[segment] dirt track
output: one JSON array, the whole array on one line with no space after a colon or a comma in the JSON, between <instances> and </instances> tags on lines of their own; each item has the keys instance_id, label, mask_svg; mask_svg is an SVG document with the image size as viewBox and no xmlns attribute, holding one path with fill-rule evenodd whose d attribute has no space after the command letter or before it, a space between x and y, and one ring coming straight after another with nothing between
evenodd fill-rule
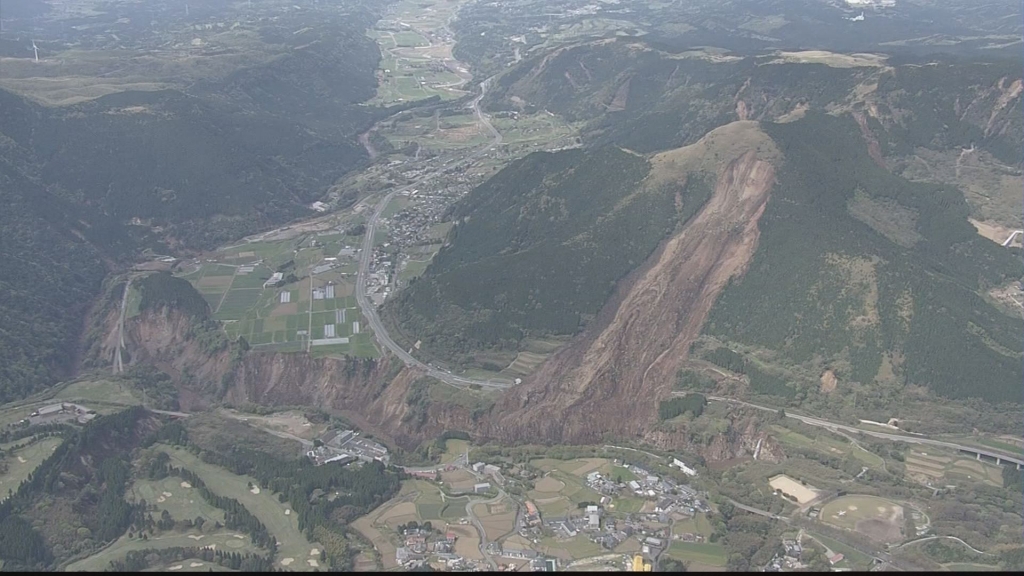
<instances>
[{"instance_id":1,"label":"dirt track","mask_svg":"<svg viewBox=\"0 0 1024 576\"><path fill-rule=\"evenodd\" d=\"M690 344L698 335L711 307L730 277L743 273L756 248L758 237L757 221L763 212L774 180L774 167L748 148L719 172L715 193L694 219L651 257L643 271L635 275L622 296L607 305L596 330L578 337L574 343L548 360L525 386L509 391L495 414L504 414L490 429L495 437L508 440L527 437L552 441L589 442L598 440L604 432L642 434L654 420L657 400L667 394L680 363L686 358Z\"/></svg>"}]
</instances>

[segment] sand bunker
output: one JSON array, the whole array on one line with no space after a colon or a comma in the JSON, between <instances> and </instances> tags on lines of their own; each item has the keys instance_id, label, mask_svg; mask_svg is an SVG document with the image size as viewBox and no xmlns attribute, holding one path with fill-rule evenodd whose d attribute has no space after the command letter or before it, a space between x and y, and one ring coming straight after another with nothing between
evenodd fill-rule
<instances>
[{"instance_id":1,"label":"sand bunker","mask_svg":"<svg viewBox=\"0 0 1024 576\"><path fill-rule=\"evenodd\" d=\"M166 499L164 496L159 496L157 500L158 503L161 503L167 500Z\"/></svg>"},{"instance_id":2,"label":"sand bunker","mask_svg":"<svg viewBox=\"0 0 1024 576\"><path fill-rule=\"evenodd\" d=\"M312 548L310 552L310 556L315 556L319 555L320 551L316 548Z\"/></svg>"},{"instance_id":3,"label":"sand bunker","mask_svg":"<svg viewBox=\"0 0 1024 576\"><path fill-rule=\"evenodd\" d=\"M858 507L854 505L850 505L846 508L850 511L855 511L859 508Z\"/></svg>"},{"instance_id":4,"label":"sand bunker","mask_svg":"<svg viewBox=\"0 0 1024 576\"><path fill-rule=\"evenodd\" d=\"M173 496L174 495L170 492L166 492L166 491L162 493L162 494L164 497L169 498Z\"/></svg>"},{"instance_id":5,"label":"sand bunker","mask_svg":"<svg viewBox=\"0 0 1024 576\"><path fill-rule=\"evenodd\" d=\"M285 558L280 561L281 566L288 566L295 561L293 560L295 559L288 557L290 558Z\"/></svg>"},{"instance_id":6,"label":"sand bunker","mask_svg":"<svg viewBox=\"0 0 1024 576\"><path fill-rule=\"evenodd\" d=\"M251 493L254 494L259 494L261 491L259 487L257 486L253 486L250 490Z\"/></svg>"},{"instance_id":7,"label":"sand bunker","mask_svg":"<svg viewBox=\"0 0 1024 576\"><path fill-rule=\"evenodd\" d=\"M21 456L18 456L17 458L20 463L25 463L28 461Z\"/></svg>"},{"instance_id":8,"label":"sand bunker","mask_svg":"<svg viewBox=\"0 0 1024 576\"><path fill-rule=\"evenodd\" d=\"M179 485L183 488L192 488L192 486L189 482L185 481L182 481Z\"/></svg>"},{"instance_id":9,"label":"sand bunker","mask_svg":"<svg viewBox=\"0 0 1024 576\"><path fill-rule=\"evenodd\" d=\"M877 508L878 512L883 513L884 513L887 511L887 507L883 506L878 506Z\"/></svg>"},{"instance_id":10,"label":"sand bunker","mask_svg":"<svg viewBox=\"0 0 1024 576\"><path fill-rule=\"evenodd\" d=\"M205 535L189 535L188 538L198 541L205 537Z\"/></svg>"},{"instance_id":11,"label":"sand bunker","mask_svg":"<svg viewBox=\"0 0 1024 576\"><path fill-rule=\"evenodd\" d=\"M167 570L174 571L179 570L183 568L183 566L181 565L177 565L175 566L169 567L169 569Z\"/></svg>"},{"instance_id":12,"label":"sand bunker","mask_svg":"<svg viewBox=\"0 0 1024 576\"><path fill-rule=\"evenodd\" d=\"M244 535L234 534L233 537L239 539L244 539L245 537Z\"/></svg>"},{"instance_id":13,"label":"sand bunker","mask_svg":"<svg viewBox=\"0 0 1024 576\"><path fill-rule=\"evenodd\" d=\"M285 515L290 515L291 511L290 509L285 509L284 512Z\"/></svg>"},{"instance_id":14,"label":"sand bunker","mask_svg":"<svg viewBox=\"0 0 1024 576\"><path fill-rule=\"evenodd\" d=\"M318 567L319 565L317 560L315 559L308 559L307 562L311 567Z\"/></svg>"},{"instance_id":15,"label":"sand bunker","mask_svg":"<svg viewBox=\"0 0 1024 576\"><path fill-rule=\"evenodd\" d=\"M203 565L203 563L201 562L193 562L188 565L192 568L199 567Z\"/></svg>"}]
</instances>

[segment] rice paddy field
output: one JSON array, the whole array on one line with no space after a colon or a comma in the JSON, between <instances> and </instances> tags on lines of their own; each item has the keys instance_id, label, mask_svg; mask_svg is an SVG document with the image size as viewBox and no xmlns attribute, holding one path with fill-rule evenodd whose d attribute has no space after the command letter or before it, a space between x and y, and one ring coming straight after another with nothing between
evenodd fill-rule
<instances>
[{"instance_id":1,"label":"rice paddy field","mask_svg":"<svg viewBox=\"0 0 1024 576\"><path fill-rule=\"evenodd\" d=\"M944 484L954 482L970 483L979 482L995 487L1002 487L1002 471L1000 467L987 461L980 461L965 455L929 446L928 450L908 449L905 454L905 468L907 476L923 484Z\"/></svg>"}]
</instances>

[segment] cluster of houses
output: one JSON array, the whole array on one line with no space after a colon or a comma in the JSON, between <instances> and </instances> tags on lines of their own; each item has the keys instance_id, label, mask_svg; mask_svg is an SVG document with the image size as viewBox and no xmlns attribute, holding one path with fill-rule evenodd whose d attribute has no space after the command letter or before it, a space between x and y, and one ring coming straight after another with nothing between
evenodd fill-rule
<instances>
[{"instance_id":1,"label":"cluster of houses","mask_svg":"<svg viewBox=\"0 0 1024 576\"><path fill-rule=\"evenodd\" d=\"M807 565L801 562L800 557L803 552L802 544L797 540L785 539L782 542L783 548L783 552L774 556L768 565L764 566L763 570L767 572L777 572L785 570L796 570L808 567Z\"/></svg>"},{"instance_id":2,"label":"cluster of houses","mask_svg":"<svg viewBox=\"0 0 1024 576\"><path fill-rule=\"evenodd\" d=\"M314 448L308 451L306 455L313 460L316 465L320 465L332 462L337 462L344 464L358 460L366 462L379 461L388 465L390 458L387 448L376 442L360 436L359 432L351 430L331 430L322 435L315 444Z\"/></svg>"},{"instance_id":3,"label":"cluster of houses","mask_svg":"<svg viewBox=\"0 0 1024 576\"><path fill-rule=\"evenodd\" d=\"M433 555L450 570L465 570L473 567L465 559L454 553L454 547L457 537L454 532L448 531L441 535L433 530L416 527L403 530L404 544L396 549L396 560L399 564L408 569L416 568L425 564L429 555Z\"/></svg>"}]
</instances>

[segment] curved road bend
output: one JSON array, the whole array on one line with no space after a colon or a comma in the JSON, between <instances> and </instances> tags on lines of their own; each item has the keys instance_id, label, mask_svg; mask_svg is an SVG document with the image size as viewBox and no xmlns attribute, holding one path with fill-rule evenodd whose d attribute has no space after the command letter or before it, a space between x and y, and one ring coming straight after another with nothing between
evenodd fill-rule
<instances>
[{"instance_id":1,"label":"curved road bend","mask_svg":"<svg viewBox=\"0 0 1024 576\"><path fill-rule=\"evenodd\" d=\"M395 189L381 199L366 224L366 231L360 256L355 293L357 302L363 314L367 319L377 340L409 366L418 368L426 372L429 376L454 386L466 386L474 384L491 389L504 389L510 387L511 383L495 380L481 380L457 376L429 366L415 358L395 342L388 334L380 319L377 310L369 300L366 290L366 283L373 254L374 235L382 213L388 204L395 195L431 180L454 167L474 160L502 141L502 136L493 126L479 108L479 104L485 95L487 86L492 78L488 78L481 83L481 93L470 103L478 120L492 133L493 141L467 157L449 167L443 167L425 175L415 183Z\"/></svg>"},{"instance_id":2,"label":"curved road bend","mask_svg":"<svg viewBox=\"0 0 1024 576\"><path fill-rule=\"evenodd\" d=\"M466 505L466 512L479 535L479 549L483 557L488 564L491 570L497 570L497 565L486 550L488 543L485 529L471 508L478 504L490 504L495 503L503 499L506 495L502 489L498 488L498 495L489 499L476 499L470 498Z\"/></svg>"},{"instance_id":3,"label":"curved road bend","mask_svg":"<svg viewBox=\"0 0 1024 576\"><path fill-rule=\"evenodd\" d=\"M853 433L862 433L869 436L895 441L899 441L914 444L925 444L978 453L979 451L988 454L997 455L1002 459L1013 462L1019 462L1024 461L1020 457L1000 453L991 449L959 444L952 442L931 439L924 436L910 436L862 429L847 425L832 422L812 417L785 412L786 416L813 426L824 427L831 430ZM711 401L720 401L738 404L765 411L777 412L778 409L758 405L735 399L708 395L707 399Z\"/></svg>"}]
</instances>

